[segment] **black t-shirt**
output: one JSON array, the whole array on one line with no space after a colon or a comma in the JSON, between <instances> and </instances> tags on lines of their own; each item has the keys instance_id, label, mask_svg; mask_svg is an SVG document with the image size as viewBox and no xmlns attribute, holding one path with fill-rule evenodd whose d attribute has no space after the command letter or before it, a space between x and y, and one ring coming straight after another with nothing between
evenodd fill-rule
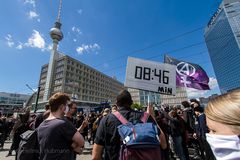
<instances>
[{"instance_id":1,"label":"black t-shirt","mask_svg":"<svg viewBox=\"0 0 240 160\"><path fill-rule=\"evenodd\" d=\"M103 117L97 130L96 136L94 141L96 144L104 146L105 150L104 160L118 160L119 158L119 154L121 143L120 136L118 132L117 126L121 125L121 122L112 114L108 114L107 116ZM119 112L129 121L135 124L141 122L141 120L140 120L143 115L143 112L139 112L131 109L120 108ZM153 122L154 124L154 121L150 116L148 119L148 122Z\"/></svg>"},{"instance_id":2,"label":"black t-shirt","mask_svg":"<svg viewBox=\"0 0 240 160\"><path fill-rule=\"evenodd\" d=\"M72 143L72 139L74 135L77 131L75 127L68 121L64 119L54 119L50 120L46 120L42 122L38 128L38 139L40 146L40 160L69 160L71 159L72 151L71 145Z\"/></svg>"}]
</instances>

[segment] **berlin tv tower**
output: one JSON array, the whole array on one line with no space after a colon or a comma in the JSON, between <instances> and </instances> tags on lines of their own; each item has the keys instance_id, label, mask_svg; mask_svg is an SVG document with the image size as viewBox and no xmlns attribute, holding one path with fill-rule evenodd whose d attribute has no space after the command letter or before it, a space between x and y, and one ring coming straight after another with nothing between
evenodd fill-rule
<instances>
[{"instance_id":1,"label":"berlin tv tower","mask_svg":"<svg viewBox=\"0 0 240 160\"><path fill-rule=\"evenodd\" d=\"M43 101L47 101L50 96L51 90L53 88L51 88L53 81L53 74L55 66L55 61L58 59L59 55L57 50L58 48L58 42L62 40L63 38L63 34L61 30L61 25L60 21L62 6L62 0L60 0L59 3L58 14L56 22L54 27L50 29L50 35L53 41L53 45L52 49L49 63L48 68L46 82L45 88L44 90Z\"/></svg>"}]
</instances>

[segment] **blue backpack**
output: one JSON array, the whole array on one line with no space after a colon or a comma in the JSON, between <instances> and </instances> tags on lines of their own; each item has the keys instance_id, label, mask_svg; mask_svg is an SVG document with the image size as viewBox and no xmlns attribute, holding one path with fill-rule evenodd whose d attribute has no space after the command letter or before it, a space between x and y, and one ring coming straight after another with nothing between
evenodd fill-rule
<instances>
[{"instance_id":1,"label":"blue backpack","mask_svg":"<svg viewBox=\"0 0 240 160\"><path fill-rule=\"evenodd\" d=\"M118 126L118 132L121 138L122 143L120 151L120 155L119 160L163 160L163 157L161 151L159 135L159 131L157 127L154 123L147 123L147 122L149 115L146 111L144 114L141 119L141 123L134 124L130 122L129 122L118 112L114 112L113 114L122 124Z\"/></svg>"}]
</instances>

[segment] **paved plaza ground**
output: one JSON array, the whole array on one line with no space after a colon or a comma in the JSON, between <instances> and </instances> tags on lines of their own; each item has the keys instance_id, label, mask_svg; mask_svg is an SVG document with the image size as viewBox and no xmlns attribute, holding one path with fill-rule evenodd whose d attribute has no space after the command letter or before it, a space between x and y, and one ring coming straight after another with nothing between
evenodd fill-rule
<instances>
[{"instance_id":1,"label":"paved plaza ground","mask_svg":"<svg viewBox=\"0 0 240 160\"><path fill-rule=\"evenodd\" d=\"M6 140L5 145L3 150L0 150L0 160L15 160L15 156L14 154L16 153L14 151L13 154L14 156L13 156L6 157L6 155L7 155L11 145L11 141L7 141ZM77 158L77 160L91 160L91 156L92 146L91 144L90 146L88 142L85 142L85 148L82 155L78 155Z\"/></svg>"},{"instance_id":2,"label":"paved plaza ground","mask_svg":"<svg viewBox=\"0 0 240 160\"><path fill-rule=\"evenodd\" d=\"M6 155L7 155L11 145L11 141L7 141L6 140L5 145L3 150L0 150L0 160L15 160L15 154L13 151L13 156L6 157ZM88 145L90 144L86 141L85 142L85 148L82 154L77 156L77 160L91 160L92 145ZM194 152L197 152L195 151L194 150L189 148L190 158L191 160L195 159L194 160L201 160L199 159L201 158L197 159L192 158L194 157ZM177 158L175 158L175 160L180 160Z\"/></svg>"}]
</instances>

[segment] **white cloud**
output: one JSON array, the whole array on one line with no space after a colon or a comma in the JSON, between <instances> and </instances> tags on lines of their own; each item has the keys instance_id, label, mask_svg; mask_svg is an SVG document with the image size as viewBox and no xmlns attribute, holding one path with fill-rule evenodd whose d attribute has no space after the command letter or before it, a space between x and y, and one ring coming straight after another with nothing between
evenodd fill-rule
<instances>
[{"instance_id":1,"label":"white cloud","mask_svg":"<svg viewBox=\"0 0 240 160\"><path fill-rule=\"evenodd\" d=\"M71 32L68 32L69 36L72 36L73 38L73 42L77 42L77 40L82 33L80 29L78 27L74 26L71 28Z\"/></svg>"},{"instance_id":2,"label":"white cloud","mask_svg":"<svg viewBox=\"0 0 240 160\"><path fill-rule=\"evenodd\" d=\"M14 43L11 35L9 33L5 38L6 42L9 47L11 47L16 43Z\"/></svg>"},{"instance_id":3,"label":"white cloud","mask_svg":"<svg viewBox=\"0 0 240 160\"><path fill-rule=\"evenodd\" d=\"M216 89L214 88L218 87L218 83L216 78L212 77L209 78L209 83L210 89Z\"/></svg>"},{"instance_id":4,"label":"white cloud","mask_svg":"<svg viewBox=\"0 0 240 160\"><path fill-rule=\"evenodd\" d=\"M19 40L18 44L14 42L12 36L9 34L5 37L7 45L10 47L12 47L16 44L16 49L21 50L28 47L33 48L37 48L42 50L43 51L50 51L52 48L52 44L47 44L44 39L42 35L43 34L40 34L37 30L33 30L33 31L32 35L28 38L27 42L20 42Z\"/></svg>"},{"instance_id":5,"label":"white cloud","mask_svg":"<svg viewBox=\"0 0 240 160\"><path fill-rule=\"evenodd\" d=\"M39 17L39 15L34 11L29 11L28 16L31 20L32 19ZM40 19L39 18L39 20L40 20Z\"/></svg>"},{"instance_id":6,"label":"white cloud","mask_svg":"<svg viewBox=\"0 0 240 160\"><path fill-rule=\"evenodd\" d=\"M71 30L73 31L71 32L74 32L80 35L81 33L82 35L82 33L78 27L73 26Z\"/></svg>"},{"instance_id":7,"label":"white cloud","mask_svg":"<svg viewBox=\"0 0 240 160\"><path fill-rule=\"evenodd\" d=\"M26 4L29 4L33 6L35 9L36 5L36 0L24 0L25 5Z\"/></svg>"},{"instance_id":8,"label":"white cloud","mask_svg":"<svg viewBox=\"0 0 240 160\"><path fill-rule=\"evenodd\" d=\"M93 48L100 49L100 46L99 45L95 43L93 46Z\"/></svg>"},{"instance_id":9,"label":"white cloud","mask_svg":"<svg viewBox=\"0 0 240 160\"><path fill-rule=\"evenodd\" d=\"M206 97L210 94L211 90L212 90L218 87L218 84L216 78L212 77L210 77L209 80L209 84L210 90L198 90L191 88L187 88L187 93L189 98L193 98Z\"/></svg>"},{"instance_id":10,"label":"white cloud","mask_svg":"<svg viewBox=\"0 0 240 160\"><path fill-rule=\"evenodd\" d=\"M187 88L187 92L188 98L195 98L204 97L204 95L209 91L203 90L199 90L191 88Z\"/></svg>"},{"instance_id":11,"label":"white cloud","mask_svg":"<svg viewBox=\"0 0 240 160\"><path fill-rule=\"evenodd\" d=\"M23 45L24 46L20 41L19 44L19 45L15 48L19 50L23 49Z\"/></svg>"},{"instance_id":12,"label":"white cloud","mask_svg":"<svg viewBox=\"0 0 240 160\"><path fill-rule=\"evenodd\" d=\"M36 0L23 0L24 2L24 4L33 6L31 7L28 6L28 8L31 8L29 12L27 12L27 15L29 19L35 19L39 22L40 22L40 18L38 17L40 17L38 13L36 11Z\"/></svg>"},{"instance_id":13,"label":"white cloud","mask_svg":"<svg viewBox=\"0 0 240 160\"><path fill-rule=\"evenodd\" d=\"M77 12L79 13L77 14L82 14L83 10L81 9L80 8Z\"/></svg>"},{"instance_id":14,"label":"white cloud","mask_svg":"<svg viewBox=\"0 0 240 160\"><path fill-rule=\"evenodd\" d=\"M52 50L53 46L52 44L48 44L47 50L49 51Z\"/></svg>"},{"instance_id":15,"label":"white cloud","mask_svg":"<svg viewBox=\"0 0 240 160\"><path fill-rule=\"evenodd\" d=\"M34 48L38 48L42 50L43 52L46 48L45 47L45 41L42 36L38 31L34 30L33 31L33 32L31 36L28 40L28 42L24 44L25 46Z\"/></svg>"},{"instance_id":16,"label":"white cloud","mask_svg":"<svg viewBox=\"0 0 240 160\"><path fill-rule=\"evenodd\" d=\"M81 55L83 55L85 53L95 52L95 54L98 54L98 52L96 51L100 50L100 46L98 44L94 43L93 45L87 45L83 44L80 46L76 48L77 53Z\"/></svg>"},{"instance_id":17,"label":"white cloud","mask_svg":"<svg viewBox=\"0 0 240 160\"><path fill-rule=\"evenodd\" d=\"M77 47L76 50L78 53L78 54L82 55L84 51L84 48L82 47Z\"/></svg>"}]
</instances>

